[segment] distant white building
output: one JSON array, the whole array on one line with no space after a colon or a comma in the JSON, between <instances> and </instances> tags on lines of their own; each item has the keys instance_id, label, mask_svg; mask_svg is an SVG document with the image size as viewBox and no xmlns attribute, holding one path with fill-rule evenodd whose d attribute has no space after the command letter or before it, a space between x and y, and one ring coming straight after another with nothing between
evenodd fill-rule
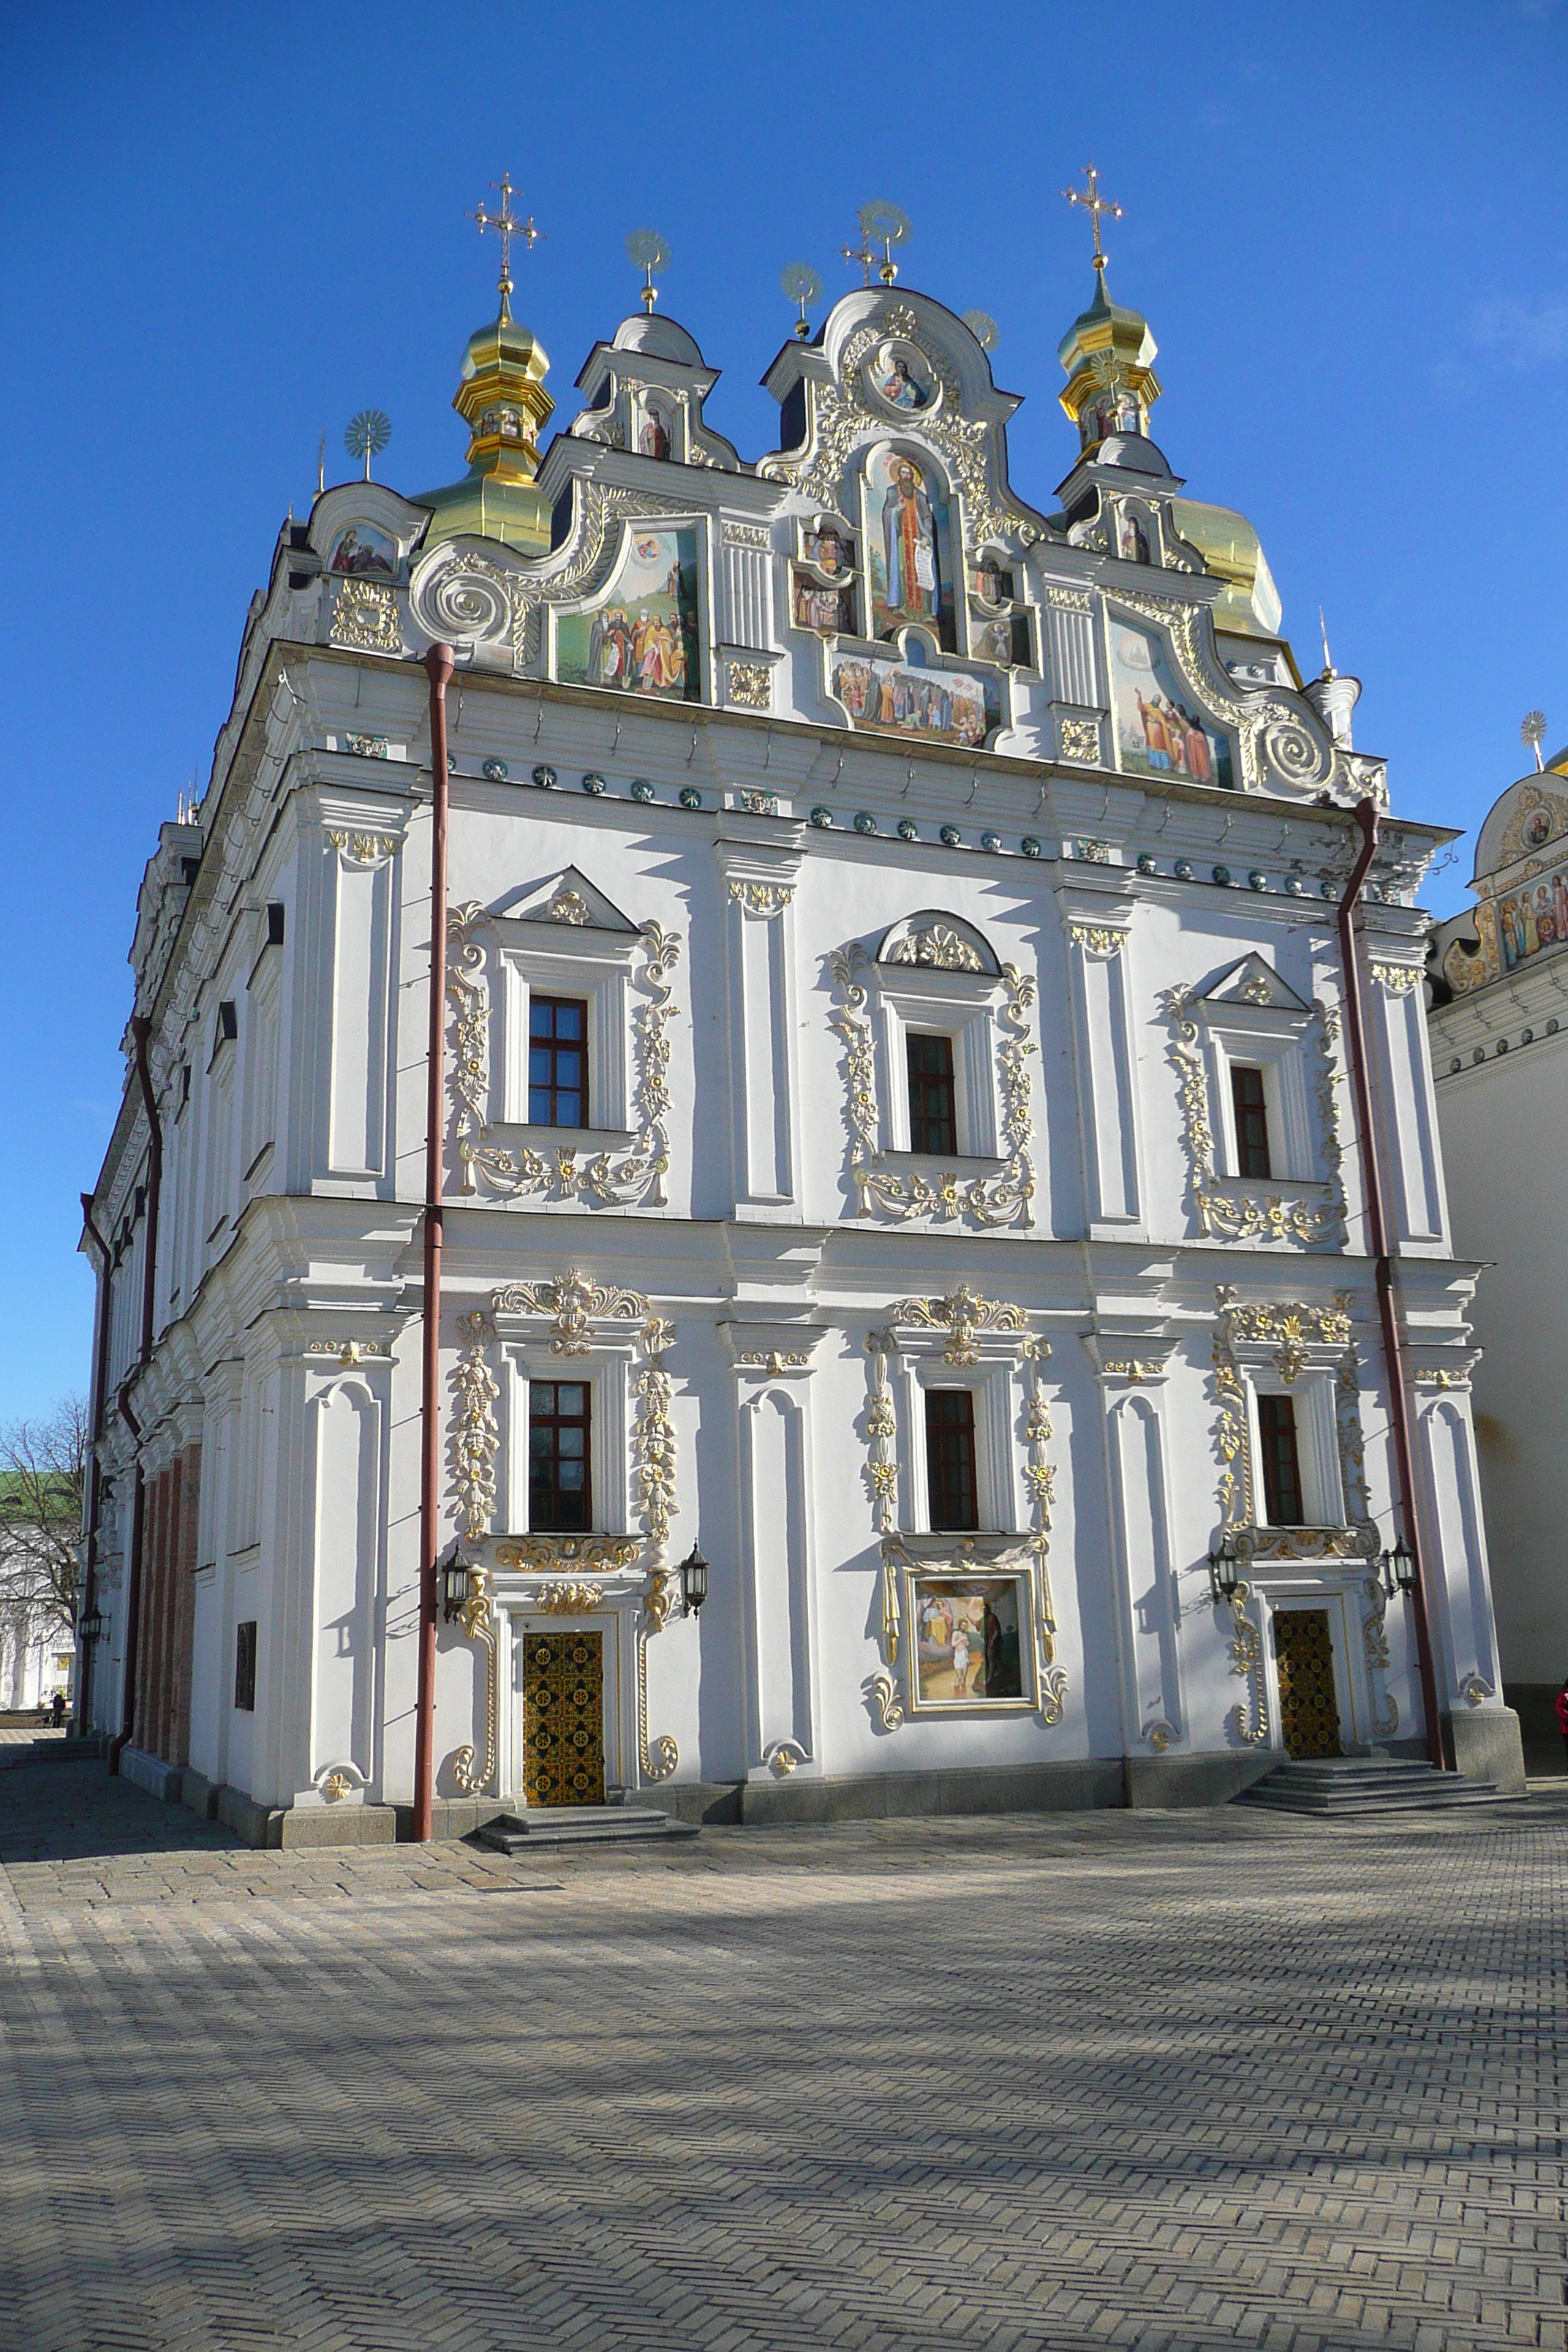
<instances>
[{"instance_id":1,"label":"distant white building","mask_svg":"<svg viewBox=\"0 0 1568 2352\"><path fill-rule=\"evenodd\" d=\"M141 890L127 1092L91 1206L109 1327L90 1713L130 1734L123 1768L264 1836L377 1837L415 1798L419 1727L431 1725L437 1825L622 1789L746 1817L1215 1801L1279 1756L1426 1742L1412 1601L1384 1594L1376 1563L1402 1527L1335 916L1384 771L1350 745L1353 680L1300 682L1256 535L1239 515L1191 499L1148 435L1154 341L1099 281L1061 347L1078 446L1055 507L1036 509L1009 482L1005 394L973 331L931 298L887 283L851 293L770 366L781 446L744 461L705 417L715 373L682 327L639 313L587 357L580 414L546 447L545 354L508 310L472 339L457 401L472 436L466 479L419 499L353 481L281 532L199 812L164 828ZM1519 1780L1518 1727L1501 1703L1466 1385L1472 1266L1451 1255L1418 991L1427 925L1413 897L1442 831L1385 820L1360 913L1362 969L1440 1726L1461 1767ZM420 1714L422 1232L433 839L431 646L445 643L450 814L437 1516L450 1608ZM680 1564L697 1538L711 1565L704 1606Z\"/></svg>"},{"instance_id":2,"label":"distant white building","mask_svg":"<svg viewBox=\"0 0 1568 2352\"><path fill-rule=\"evenodd\" d=\"M1478 835L1473 882L1476 908L1438 926L1431 945L1431 1048L1439 1123L1458 1243L1485 1265L1472 1318L1480 1352L1472 1372L1481 1475L1494 1551L1494 1587L1501 1666L1507 1696L1554 1763L1560 1752L1552 1701L1568 1671L1568 1550L1562 1526L1563 1417L1557 1409L1562 1331L1568 1318L1568 1265L1551 1243L1557 1230L1553 1176L1568 1142L1568 746L1544 765L1510 786L1490 810Z\"/></svg>"}]
</instances>

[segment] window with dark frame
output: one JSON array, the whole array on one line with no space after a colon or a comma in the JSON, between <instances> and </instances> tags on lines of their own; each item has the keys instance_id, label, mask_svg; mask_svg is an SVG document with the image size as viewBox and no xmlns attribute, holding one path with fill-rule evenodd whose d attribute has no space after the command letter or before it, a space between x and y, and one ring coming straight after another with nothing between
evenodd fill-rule
<instances>
[{"instance_id":1,"label":"window with dark frame","mask_svg":"<svg viewBox=\"0 0 1568 2352\"><path fill-rule=\"evenodd\" d=\"M1244 1178L1269 1179L1272 1173L1266 1094L1262 1069L1253 1066L1232 1065L1231 1078L1237 1158L1237 1173Z\"/></svg>"},{"instance_id":2,"label":"window with dark frame","mask_svg":"<svg viewBox=\"0 0 1568 2352\"><path fill-rule=\"evenodd\" d=\"M932 1532L975 1531L978 1528L973 1398L967 1389L931 1389L925 1395L929 1517Z\"/></svg>"},{"instance_id":3,"label":"window with dark frame","mask_svg":"<svg viewBox=\"0 0 1568 2352\"><path fill-rule=\"evenodd\" d=\"M1264 1394L1257 1399L1267 1522L1272 1526L1292 1527L1305 1524L1294 1402L1281 1394Z\"/></svg>"},{"instance_id":4,"label":"window with dark frame","mask_svg":"<svg viewBox=\"0 0 1568 2352\"><path fill-rule=\"evenodd\" d=\"M529 1523L531 1531L573 1533L592 1529L590 1456L591 1385L584 1381L532 1381L530 1384L530 1464Z\"/></svg>"},{"instance_id":5,"label":"window with dark frame","mask_svg":"<svg viewBox=\"0 0 1568 2352\"><path fill-rule=\"evenodd\" d=\"M530 1124L565 1128L588 1127L588 1077L587 1064L588 1007L584 1001L532 995L530 1003L529 1110Z\"/></svg>"},{"instance_id":6,"label":"window with dark frame","mask_svg":"<svg viewBox=\"0 0 1568 2352\"><path fill-rule=\"evenodd\" d=\"M236 1631L236 1675L234 1705L237 1710L255 1711L256 1699L258 1620L238 1622Z\"/></svg>"},{"instance_id":7,"label":"window with dark frame","mask_svg":"<svg viewBox=\"0 0 1568 2352\"><path fill-rule=\"evenodd\" d=\"M947 1035L909 1032L906 1038L910 1113L910 1150L948 1156L957 1151L952 1039Z\"/></svg>"}]
</instances>

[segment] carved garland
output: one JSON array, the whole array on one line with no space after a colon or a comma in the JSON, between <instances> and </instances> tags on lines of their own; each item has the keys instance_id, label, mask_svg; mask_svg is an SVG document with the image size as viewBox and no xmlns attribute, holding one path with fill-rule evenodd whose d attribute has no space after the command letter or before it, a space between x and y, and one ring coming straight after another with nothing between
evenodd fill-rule
<instances>
[{"instance_id":1,"label":"carved garland","mask_svg":"<svg viewBox=\"0 0 1568 2352\"><path fill-rule=\"evenodd\" d=\"M668 1169L668 1137L663 1121L669 1107L668 1025L673 1011L668 976L681 954L680 938L650 920L638 932L643 960L638 981L653 999L634 1011L633 1021L637 1076L632 1106L637 1132L631 1149L621 1155L599 1152L579 1167L580 1148L557 1145L546 1155L523 1145L515 1150L489 1141L490 998L484 950L473 935L492 923L487 908L471 901L450 912L447 936L456 946L448 962L447 994L454 1007L454 1132L464 1194L477 1193L481 1185L508 1199L543 1194L559 1201L575 1197L588 1205L666 1206L663 1179Z\"/></svg>"},{"instance_id":2,"label":"carved garland","mask_svg":"<svg viewBox=\"0 0 1568 2352\"><path fill-rule=\"evenodd\" d=\"M1336 1090L1340 1076L1333 1050L1340 1031L1337 1012L1315 1001L1310 1032L1315 1056L1313 1087L1320 1117L1320 1151L1327 1170L1328 1200L1318 1203L1218 1187L1233 1181L1216 1178L1215 1139L1209 1118L1209 1086L1194 1012L1194 992L1184 985L1163 991L1158 1000L1173 1032L1168 1053L1176 1073L1193 1202L1205 1235L1220 1241L1289 1242L1305 1248L1338 1248L1343 1237L1346 1214Z\"/></svg>"},{"instance_id":3,"label":"carved garland","mask_svg":"<svg viewBox=\"0 0 1568 2352\"><path fill-rule=\"evenodd\" d=\"M830 970L844 1000L831 1024L844 1040L851 1174L859 1196L858 1215L876 1209L901 1223L921 1215L942 1220L968 1214L991 1226L1016 1220L1029 1226L1035 1187L1031 1152L1032 1130L1027 1059L1037 1049L1025 1012L1035 999L1035 982L1009 963L1002 968L999 980L1006 999L998 1014L1005 1027L997 1046L997 1067L1004 1105L1003 1131L1007 1163L1001 1176L962 1183L955 1171L930 1180L917 1171L904 1177L884 1166L879 1145L880 1119L876 1084L874 1038L867 1013L868 986L861 973L874 969L861 943L857 942L830 955Z\"/></svg>"},{"instance_id":4,"label":"carved garland","mask_svg":"<svg viewBox=\"0 0 1568 2352\"><path fill-rule=\"evenodd\" d=\"M1028 1456L1022 1474L1033 1526L1025 1548L1032 1565L1038 1715L1047 1728L1061 1721L1068 1690L1066 1673L1056 1661L1056 1619L1047 1569L1055 1473L1047 1453L1053 1432L1039 1368L1050 1352L1048 1343L1029 1334L1024 1311L1011 1304L983 1299L963 1285L947 1298L907 1298L891 1307L889 1325L867 1334L871 1377L865 1427L868 1448L868 1476L875 1523L881 1540L881 1638L885 1664L874 1672L864 1686L868 1704L881 1730L896 1730L906 1719L905 1700L898 1681L902 1633L900 1574L915 1562L898 1535L897 1416L893 1391L888 1378L888 1359L898 1349L898 1327L949 1332L943 1360L960 1368L979 1362L976 1336L984 1330L1017 1337L1019 1357L1028 1368L1028 1392L1024 1424Z\"/></svg>"}]
</instances>

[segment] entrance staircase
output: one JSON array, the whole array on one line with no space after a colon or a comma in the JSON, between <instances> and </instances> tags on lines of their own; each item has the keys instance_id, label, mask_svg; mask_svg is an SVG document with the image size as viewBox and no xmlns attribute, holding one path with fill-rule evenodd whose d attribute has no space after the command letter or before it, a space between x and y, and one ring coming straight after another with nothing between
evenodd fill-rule
<instances>
[{"instance_id":1,"label":"entrance staircase","mask_svg":"<svg viewBox=\"0 0 1568 2352\"><path fill-rule=\"evenodd\" d=\"M655 1809L613 1804L530 1807L521 1812L501 1815L489 1822L476 1832L479 1843L510 1856L540 1849L585 1843L624 1843L650 1840L697 1836L699 1828Z\"/></svg>"},{"instance_id":2,"label":"entrance staircase","mask_svg":"<svg viewBox=\"0 0 1568 2352\"><path fill-rule=\"evenodd\" d=\"M1392 1813L1451 1811L1518 1801L1497 1790L1497 1785L1439 1770L1427 1761L1399 1759L1375 1750L1367 1756L1284 1761L1232 1799L1232 1803L1318 1816L1363 1820Z\"/></svg>"}]
</instances>

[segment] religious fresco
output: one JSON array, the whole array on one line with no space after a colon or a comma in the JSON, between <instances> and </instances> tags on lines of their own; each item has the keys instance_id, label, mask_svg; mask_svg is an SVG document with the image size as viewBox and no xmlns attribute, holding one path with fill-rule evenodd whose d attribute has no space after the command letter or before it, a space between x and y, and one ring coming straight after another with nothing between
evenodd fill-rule
<instances>
[{"instance_id":1,"label":"religious fresco","mask_svg":"<svg viewBox=\"0 0 1568 2352\"><path fill-rule=\"evenodd\" d=\"M900 450L883 449L875 453L867 469L866 490L873 635L885 635L902 624L919 621L936 627L944 644L950 642L951 604L942 574L942 549L949 541L949 509L935 472Z\"/></svg>"},{"instance_id":2,"label":"religious fresco","mask_svg":"<svg viewBox=\"0 0 1568 2352\"><path fill-rule=\"evenodd\" d=\"M1014 576L1011 571L1004 568L997 558L987 555L971 566L971 585L973 595L992 605L1010 603L1014 596Z\"/></svg>"},{"instance_id":3,"label":"religious fresco","mask_svg":"<svg viewBox=\"0 0 1568 2352\"><path fill-rule=\"evenodd\" d=\"M1146 564L1151 561L1149 540L1143 521L1135 510L1124 506L1118 506L1115 518L1116 552L1121 560Z\"/></svg>"},{"instance_id":4,"label":"religious fresco","mask_svg":"<svg viewBox=\"0 0 1568 2352\"><path fill-rule=\"evenodd\" d=\"M833 661L831 691L842 702L857 726L920 735L972 748L978 747L1001 720L999 690L995 681L980 675L927 668L912 658L903 661L858 654L837 656Z\"/></svg>"},{"instance_id":5,"label":"religious fresco","mask_svg":"<svg viewBox=\"0 0 1568 2352\"><path fill-rule=\"evenodd\" d=\"M387 533L363 521L348 525L337 537L328 558L327 569L331 572L357 576L395 577L398 561L397 544Z\"/></svg>"},{"instance_id":6,"label":"religious fresco","mask_svg":"<svg viewBox=\"0 0 1568 2352\"><path fill-rule=\"evenodd\" d=\"M879 396L890 405L910 414L930 408L934 395L921 362L913 353L897 345L884 347L872 361L869 370L870 380Z\"/></svg>"},{"instance_id":7,"label":"religious fresco","mask_svg":"<svg viewBox=\"0 0 1568 2352\"><path fill-rule=\"evenodd\" d=\"M853 628L853 594L847 588L823 585L809 573L797 570L794 576L794 618L795 626L826 634L849 634Z\"/></svg>"},{"instance_id":8,"label":"religious fresco","mask_svg":"<svg viewBox=\"0 0 1568 2352\"><path fill-rule=\"evenodd\" d=\"M632 531L618 574L605 602L593 612L559 616L555 625L555 675L563 682L600 686L669 698L694 698L699 693L697 533L691 529Z\"/></svg>"},{"instance_id":9,"label":"religious fresco","mask_svg":"<svg viewBox=\"0 0 1568 2352\"><path fill-rule=\"evenodd\" d=\"M1542 951L1568 942L1568 867L1557 866L1553 870L1528 877L1499 893L1496 902L1497 934L1502 969L1506 973Z\"/></svg>"},{"instance_id":10,"label":"religious fresco","mask_svg":"<svg viewBox=\"0 0 1568 2352\"><path fill-rule=\"evenodd\" d=\"M1112 695L1121 768L1126 772L1179 778L1229 789L1234 782L1230 738L1215 730L1201 715L1194 693L1180 678L1160 635L1115 619L1110 627Z\"/></svg>"},{"instance_id":11,"label":"religious fresco","mask_svg":"<svg viewBox=\"0 0 1568 2352\"><path fill-rule=\"evenodd\" d=\"M975 612L972 616L972 651L977 658L1004 667L1026 660L1026 650L1020 650L1020 638L1026 640L1026 628L1010 617L984 618Z\"/></svg>"},{"instance_id":12,"label":"religious fresco","mask_svg":"<svg viewBox=\"0 0 1568 2352\"><path fill-rule=\"evenodd\" d=\"M1024 1700L1024 1636L1026 1630L1026 1605L1021 1606L1022 1580L1016 1576L989 1579L918 1575L910 1579L912 1614L915 1627L916 1704L922 1707L963 1706Z\"/></svg>"},{"instance_id":13,"label":"religious fresco","mask_svg":"<svg viewBox=\"0 0 1568 2352\"><path fill-rule=\"evenodd\" d=\"M801 551L803 558L830 578L839 574L852 574L855 568L854 544L846 537L828 526L802 533Z\"/></svg>"},{"instance_id":14,"label":"religious fresco","mask_svg":"<svg viewBox=\"0 0 1568 2352\"><path fill-rule=\"evenodd\" d=\"M639 454L659 459L668 459L672 452L672 417L668 405L645 395L639 403L637 449Z\"/></svg>"}]
</instances>

